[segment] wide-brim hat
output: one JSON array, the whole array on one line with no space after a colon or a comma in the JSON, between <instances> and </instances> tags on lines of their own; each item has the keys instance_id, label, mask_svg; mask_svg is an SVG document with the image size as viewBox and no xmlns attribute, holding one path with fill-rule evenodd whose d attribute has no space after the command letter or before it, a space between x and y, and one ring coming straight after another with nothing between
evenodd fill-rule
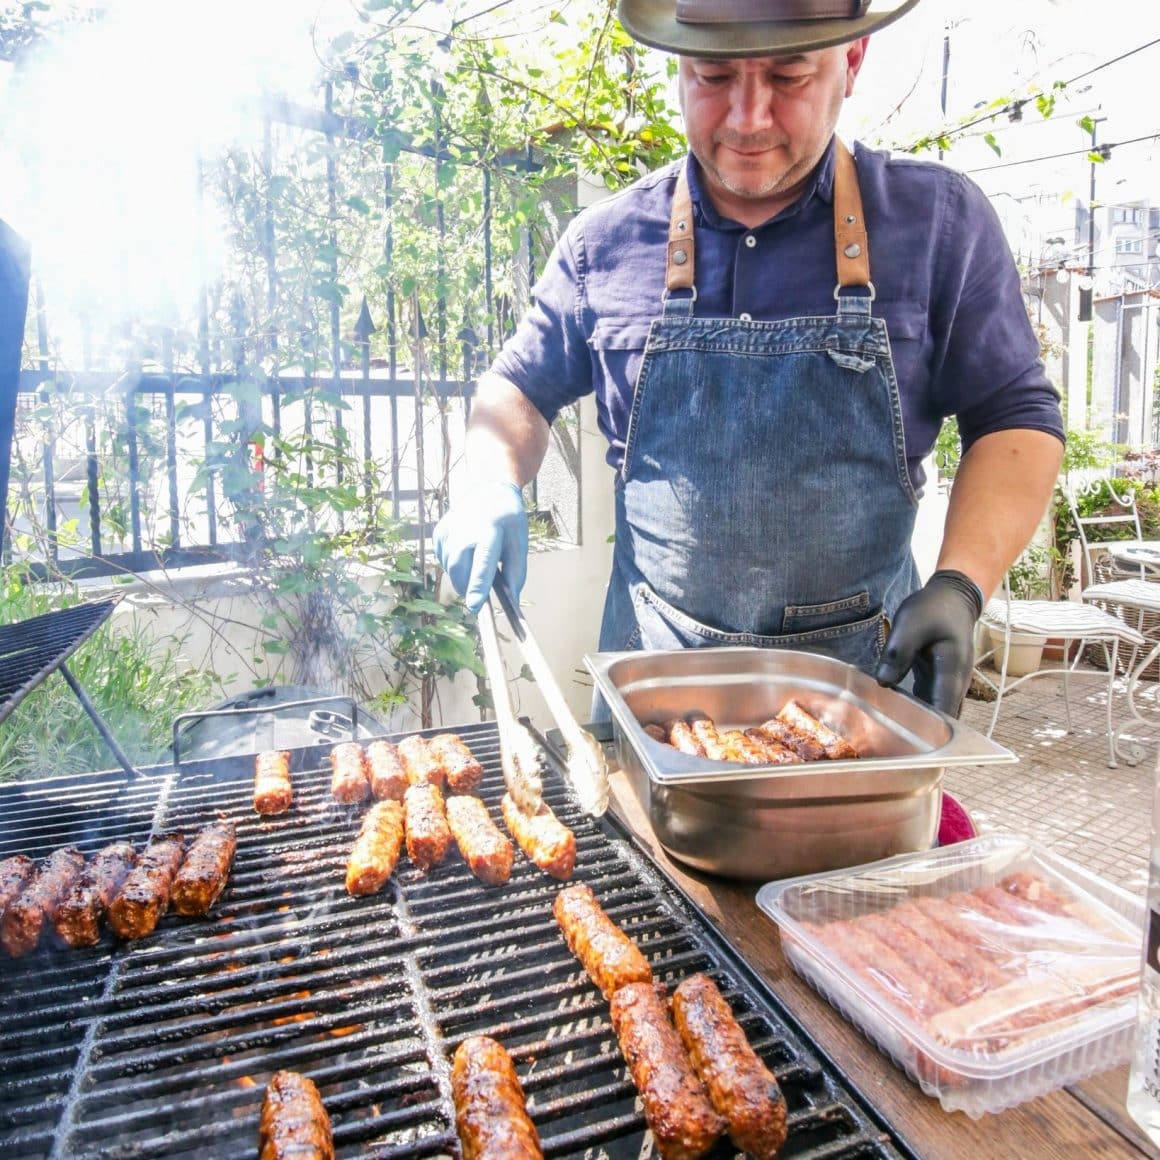
<instances>
[{"instance_id":1,"label":"wide-brim hat","mask_svg":"<svg viewBox=\"0 0 1160 1160\"><path fill-rule=\"evenodd\" d=\"M619 0L619 18L625 29L635 39L647 45L681 55L706 58L761 57L805 52L841 44L866 36L892 22L916 5L920 0Z\"/></svg>"}]
</instances>

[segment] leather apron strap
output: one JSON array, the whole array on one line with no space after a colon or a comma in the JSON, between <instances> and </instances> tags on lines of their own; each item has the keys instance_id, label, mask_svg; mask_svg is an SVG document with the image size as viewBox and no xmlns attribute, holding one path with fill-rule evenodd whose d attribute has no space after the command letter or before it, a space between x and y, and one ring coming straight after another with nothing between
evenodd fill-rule
<instances>
[{"instance_id":1,"label":"leather apron strap","mask_svg":"<svg viewBox=\"0 0 1160 1160\"><path fill-rule=\"evenodd\" d=\"M833 200L837 287L871 287L868 240L854 159L846 145L836 137ZM679 290L695 290L695 247L693 227L693 210L686 170L683 166L679 172L671 210L667 248L666 287L668 292Z\"/></svg>"}]
</instances>

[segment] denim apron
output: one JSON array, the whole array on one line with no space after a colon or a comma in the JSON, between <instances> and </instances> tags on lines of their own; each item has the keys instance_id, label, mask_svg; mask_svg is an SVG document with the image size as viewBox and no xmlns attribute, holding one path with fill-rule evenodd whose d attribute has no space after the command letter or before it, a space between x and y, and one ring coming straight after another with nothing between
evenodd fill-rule
<instances>
[{"instance_id":1,"label":"denim apron","mask_svg":"<svg viewBox=\"0 0 1160 1160\"><path fill-rule=\"evenodd\" d=\"M693 316L696 297L692 206L684 169L674 196L662 314L651 325L635 391L624 460L616 482L616 532L612 572L599 639L602 651L741 645L797 649L830 654L872 674L897 605L920 584L909 546L918 502L907 468L899 395L885 322L873 315L867 238L853 157L837 140L834 200L837 276L835 315L769 322Z\"/></svg>"}]
</instances>

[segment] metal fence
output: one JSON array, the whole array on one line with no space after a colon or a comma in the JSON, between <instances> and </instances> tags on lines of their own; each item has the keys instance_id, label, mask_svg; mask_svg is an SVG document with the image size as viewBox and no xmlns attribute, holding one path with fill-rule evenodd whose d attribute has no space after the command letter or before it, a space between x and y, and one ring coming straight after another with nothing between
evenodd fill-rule
<instances>
[{"instance_id":1,"label":"metal fence","mask_svg":"<svg viewBox=\"0 0 1160 1160\"><path fill-rule=\"evenodd\" d=\"M320 110L280 103L267 107L260 164L268 176L306 140L317 143L316 222L323 273L338 283L342 233L359 229L346 204L352 185L377 186L381 212L374 283L382 292L332 294L300 329L309 333L310 365L289 366L285 333L267 322L282 304L286 240L278 235L276 208L267 197L254 222L255 250L249 257L264 281L248 303L221 284L201 290L195 341L180 350L164 327L147 358L119 364L85 354L79 366L64 367L54 353L52 313L35 288L21 379L9 509L20 549L36 571L80 577L129 573L228 559L238 554L244 536L231 521L219 469L204 469L209 449L232 443L237 453L260 461L261 449L247 433L262 425L277 438L287 431L328 431L366 465L364 486L368 506L378 502L410 535L425 537L446 503L447 472L458 454L475 376L503 338L531 281L534 257L560 212L525 230L522 247L497 270L491 235L496 168L466 163L433 145L411 146L391 135L391 161L385 161L384 131L335 112L329 84ZM396 289L393 214L401 194L399 157L432 170L430 282L405 296ZM454 260L455 235L438 192L448 187L447 166L475 183L474 202L482 207L476 246L481 276L453 289L444 264ZM530 155L502 159L504 179L514 181L535 165ZM350 469L306 463L308 476ZM361 298L361 310L352 326L350 304Z\"/></svg>"}]
</instances>

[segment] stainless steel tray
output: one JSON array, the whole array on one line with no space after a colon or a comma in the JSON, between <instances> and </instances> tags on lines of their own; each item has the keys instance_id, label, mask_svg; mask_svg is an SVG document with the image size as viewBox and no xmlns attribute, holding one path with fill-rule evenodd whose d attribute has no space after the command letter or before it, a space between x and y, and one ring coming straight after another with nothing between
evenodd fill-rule
<instances>
[{"instance_id":1,"label":"stainless steel tray","mask_svg":"<svg viewBox=\"0 0 1160 1160\"><path fill-rule=\"evenodd\" d=\"M843 867L931 847L937 831L943 772L948 766L1016 762L1013 752L906 694L883 688L857 668L823 655L786 650L723 648L588 654L584 660L611 712L618 757L662 845L674 856L701 869L733 877L775 878ZM750 726L771 718L791 698L850 740L864 756L856 760L824 761L792 766L745 766L689 756L649 737L642 727L701 710L725 728Z\"/></svg>"}]
</instances>

